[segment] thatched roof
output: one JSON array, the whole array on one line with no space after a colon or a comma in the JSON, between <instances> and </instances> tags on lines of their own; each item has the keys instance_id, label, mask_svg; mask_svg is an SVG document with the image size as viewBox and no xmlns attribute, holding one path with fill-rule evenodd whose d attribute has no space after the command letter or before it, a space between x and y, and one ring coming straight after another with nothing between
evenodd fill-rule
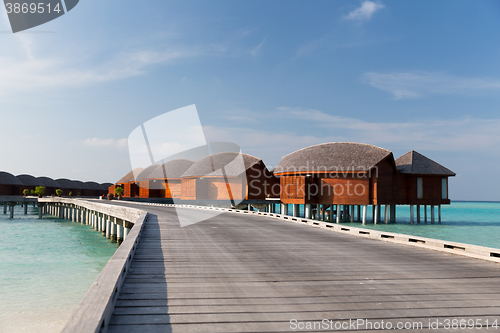
<instances>
[{"instance_id":1,"label":"thatched roof","mask_svg":"<svg viewBox=\"0 0 500 333\"><path fill-rule=\"evenodd\" d=\"M85 183L81 181L77 180L72 180L73 183L78 184L78 186L81 186L77 189L86 190L90 190L90 187Z\"/></svg>"},{"instance_id":2,"label":"thatched roof","mask_svg":"<svg viewBox=\"0 0 500 333\"><path fill-rule=\"evenodd\" d=\"M151 165L146 168L135 177L135 181L142 181L149 177L152 172L159 166L158 164L155 164Z\"/></svg>"},{"instance_id":3,"label":"thatched roof","mask_svg":"<svg viewBox=\"0 0 500 333\"><path fill-rule=\"evenodd\" d=\"M74 181L67 179L56 179L57 183L59 183L61 189L82 189L80 184Z\"/></svg>"},{"instance_id":4,"label":"thatched roof","mask_svg":"<svg viewBox=\"0 0 500 333\"><path fill-rule=\"evenodd\" d=\"M397 169L402 173L411 174L434 175L451 176L455 176L455 173L434 161L417 152L412 150L399 158L395 161Z\"/></svg>"},{"instance_id":5,"label":"thatched roof","mask_svg":"<svg viewBox=\"0 0 500 333\"><path fill-rule=\"evenodd\" d=\"M145 168L136 168L132 170L119 180L115 183L118 184L122 184L131 182L135 180L135 176L133 175L137 175L141 173L144 169Z\"/></svg>"},{"instance_id":6,"label":"thatched roof","mask_svg":"<svg viewBox=\"0 0 500 333\"><path fill-rule=\"evenodd\" d=\"M62 186L56 181L48 177L37 177L37 179L41 181L44 185L45 187L49 187L58 188Z\"/></svg>"},{"instance_id":7,"label":"thatched roof","mask_svg":"<svg viewBox=\"0 0 500 333\"><path fill-rule=\"evenodd\" d=\"M301 149L283 157L278 165L274 170L274 174L279 174L287 172L301 173L314 172L351 171L368 171L378 163L392 154L391 151L376 146L360 143L338 142L327 143L316 145Z\"/></svg>"},{"instance_id":8,"label":"thatched roof","mask_svg":"<svg viewBox=\"0 0 500 333\"><path fill-rule=\"evenodd\" d=\"M16 176L25 186L31 186L35 187L40 186L44 186L43 182L40 181L40 180L33 176L31 175L24 174Z\"/></svg>"},{"instance_id":9,"label":"thatched roof","mask_svg":"<svg viewBox=\"0 0 500 333\"><path fill-rule=\"evenodd\" d=\"M97 191L107 190L107 189L109 186L105 188L100 184L95 182L89 181L84 183L89 187L90 190L99 190Z\"/></svg>"},{"instance_id":10,"label":"thatched roof","mask_svg":"<svg viewBox=\"0 0 500 333\"><path fill-rule=\"evenodd\" d=\"M23 183L20 180L13 175L7 172L1 171L0 172L0 185L21 185L22 187Z\"/></svg>"},{"instance_id":11,"label":"thatched roof","mask_svg":"<svg viewBox=\"0 0 500 333\"><path fill-rule=\"evenodd\" d=\"M156 179L160 178L161 179L166 178L170 179L181 178L182 174L188 170L194 163L193 161L185 159L175 159L164 163L156 168L148 177L148 178L152 179Z\"/></svg>"},{"instance_id":12,"label":"thatched roof","mask_svg":"<svg viewBox=\"0 0 500 333\"><path fill-rule=\"evenodd\" d=\"M261 162L261 159L255 157L250 155L231 152L227 152L223 153L220 153L208 156L193 164L181 177L192 177L215 176L223 176L221 169L223 166L226 176L236 177L242 174L253 166Z\"/></svg>"}]
</instances>

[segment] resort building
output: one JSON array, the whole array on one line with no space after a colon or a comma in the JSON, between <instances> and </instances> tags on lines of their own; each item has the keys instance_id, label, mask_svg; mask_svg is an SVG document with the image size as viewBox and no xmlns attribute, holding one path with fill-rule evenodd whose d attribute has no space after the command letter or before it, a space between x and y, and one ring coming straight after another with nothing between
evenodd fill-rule
<instances>
[{"instance_id":1,"label":"resort building","mask_svg":"<svg viewBox=\"0 0 500 333\"><path fill-rule=\"evenodd\" d=\"M0 171L0 195L8 196L15 195L19 195L20 188L22 188L23 184L20 180L13 175L7 172Z\"/></svg>"},{"instance_id":2,"label":"resort building","mask_svg":"<svg viewBox=\"0 0 500 333\"><path fill-rule=\"evenodd\" d=\"M250 155L231 152L225 152L211 155L196 162L182 175L182 192L181 196L182 200L229 200L233 201L250 200L264 200L272 195L273 185L278 185L278 180L267 168L261 159ZM274 186L275 189L280 186Z\"/></svg>"},{"instance_id":3,"label":"resort building","mask_svg":"<svg viewBox=\"0 0 500 333\"><path fill-rule=\"evenodd\" d=\"M294 215L298 215L299 205L304 205L305 217L332 221L335 216L336 222L351 220L357 215L357 220L366 221L367 209L368 205L372 206L372 214L374 223L380 220L382 207L385 208L384 221L395 220L396 205L410 204L412 213L414 204L418 205L418 213L421 205L430 205L432 222L434 218L434 205L449 204L447 185L449 176L454 176L454 173L420 154L412 151L395 161L392 152L382 148L366 144L343 142L321 144L305 148L285 156L274 170L274 174L280 177L281 189L281 201L284 205L293 204ZM288 210L286 206L282 208L282 214ZM414 218L411 213L412 223Z\"/></svg>"},{"instance_id":4,"label":"resort building","mask_svg":"<svg viewBox=\"0 0 500 333\"><path fill-rule=\"evenodd\" d=\"M182 194L182 184L181 177L194 163L193 161L185 159L176 159L164 163L156 167L157 168L146 177L147 182L142 182L148 186L150 190L157 191L157 197L170 199L177 198L181 198Z\"/></svg>"},{"instance_id":5,"label":"resort building","mask_svg":"<svg viewBox=\"0 0 500 333\"><path fill-rule=\"evenodd\" d=\"M25 174L16 176L23 184L23 186L19 188L17 195L23 195L23 191L27 188L30 192L35 190L37 186L45 186L44 183L35 177L31 175L30 175Z\"/></svg>"}]
</instances>

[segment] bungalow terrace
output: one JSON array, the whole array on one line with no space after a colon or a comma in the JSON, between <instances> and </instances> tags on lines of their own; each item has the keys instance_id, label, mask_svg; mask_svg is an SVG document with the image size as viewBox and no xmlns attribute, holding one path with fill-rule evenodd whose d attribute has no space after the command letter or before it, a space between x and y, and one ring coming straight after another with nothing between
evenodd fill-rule
<instances>
[{"instance_id":1,"label":"bungalow terrace","mask_svg":"<svg viewBox=\"0 0 500 333\"><path fill-rule=\"evenodd\" d=\"M277 184L277 180L264 164L262 160L254 156L232 152L225 152L208 156L194 163L182 176L181 183L182 189L181 200L231 200L231 202L245 200L263 200L272 195L271 189L273 185Z\"/></svg>"},{"instance_id":2,"label":"bungalow terrace","mask_svg":"<svg viewBox=\"0 0 500 333\"><path fill-rule=\"evenodd\" d=\"M435 205L450 204L446 191L446 199L435 200L438 195L441 199L442 187L436 187L437 178L442 185L454 173L420 154L412 159L405 155L401 157L399 170L391 151L368 144L340 142L322 144L304 148L283 157L278 165L274 170L274 174L280 177L281 191L280 197L284 206L281 213L286 213L288 203L294 205L294 216L298 214L300 205L304 205L305 217L310 219L313 215L318 219L332 220L335 214L337 222L354 219L356 205L358 220L366 221L367 206L372 205L374 223L381 219L381 205L385 206L384 221L395 220L395 204L410 204L431 205L432 213ZM417 202L413 195L413 185L427 195L419 197ZM419 165L415 170L422 173L412 173L414 168L402 167L409 164ZM426 168L420 168L423 163ZM361 207L363 211L361 218Z\"/></svg>"}]
</instances>

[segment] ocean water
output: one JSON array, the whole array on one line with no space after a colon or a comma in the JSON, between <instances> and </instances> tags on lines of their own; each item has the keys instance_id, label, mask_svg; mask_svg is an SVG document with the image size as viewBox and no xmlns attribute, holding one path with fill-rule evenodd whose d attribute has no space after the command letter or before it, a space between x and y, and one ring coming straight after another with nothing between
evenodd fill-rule
<instances>
[{"instance_id":1,"label":"ocean water","mask_svg":"<svg viewBox=\"0 0 500 333\"><path fill-rule=\"evenodd\" d=\"M16 206L14 219L9 219L9 214L3 215L3 206L0 212L0 333L36 332L40 333L59 332L102 269L114 253L117 247L98 232L93 231L90 226L46 216L38 220L38 208L29 207L27 216L20 205Z\"/></svg>"},{"instance_id":2,"label":"ocean water","mask_svg":"<svg viewBox=\"0 0 500 333\"><path fill-rule=\"evenodd\" d=\"M431 215L430 206L427 206L427 222L424 222L424 206L421 206L421 223L416 222L417 214L415 205L415 220L414 224L410 224L410 210L409 206L397 206L396 217L396 223L384 224L384 208L382 208L381 221L377 225L373 225L372 208L370 205L367 210L367 224L364 226L359 222L341 224L365 228L444 240L496 248L500 248L500 202L460 202L456 201L448 205L441 205L441 223L438 223L438 210L436 206L435 211L435 224L430 223ZM304 218L304 206L300 205L300 216ZM288 210L289 215L292 215L292 205L289 205ZM280 205L275 205L276 213L280 212ZM355 214L357 217L357 208Z\"/></svg>"},{"instance_id":3,"label":"ocean water","mask_svg":"<svg viewBox=\"0 0 500 333\"><path fill-rule=\"evenodd\" d=\"M500 248L500 202L453 202L449 205L442 205L441 211L442 221L438 224L438 210L436 206L435 211L435 224L430 223L430 206L427 207L427 222L423 222L424 216L423 206L421 206L421 223L416 223L416 208L415 211L415 220L414 224L410 224L410 211L409 206L397 206L396 219L396 223L386 224L383 223L383 211L382 214L382 223L373 226L371 215L371 208L368 209L368 217L366 225L362 227L361 223L353 223L353 225L366 228L418 236L496 248Z\"/></svg>"}]
</instances>

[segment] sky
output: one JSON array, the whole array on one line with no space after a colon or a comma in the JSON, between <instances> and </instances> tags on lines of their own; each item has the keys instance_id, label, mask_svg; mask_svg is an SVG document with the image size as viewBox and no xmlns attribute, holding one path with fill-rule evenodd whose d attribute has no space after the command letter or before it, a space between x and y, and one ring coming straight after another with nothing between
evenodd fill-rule
<instances>
[{"instance_id":1,"label":"sky","mask_svg":"<svg viewBox=\"0 0 500 333\"><path fill-rule=\"evenodd\" d=\"M269 168L277 165L282 156L311 145L335 141L368 143L391 150L396 158L413 149L458 173L449 183L451 200L500 200L500 3L496 1L255 1L167 1L163 0L113 1L82 0L73 10L52 22L13 35L5 10L0 10L0 169L12 173L114 183L131 169L126 139L134 129L151 119L172 110L195 104L207 141L228 141L238 144L243 152L261 158Z\"/></svg>"}]
</instances>

